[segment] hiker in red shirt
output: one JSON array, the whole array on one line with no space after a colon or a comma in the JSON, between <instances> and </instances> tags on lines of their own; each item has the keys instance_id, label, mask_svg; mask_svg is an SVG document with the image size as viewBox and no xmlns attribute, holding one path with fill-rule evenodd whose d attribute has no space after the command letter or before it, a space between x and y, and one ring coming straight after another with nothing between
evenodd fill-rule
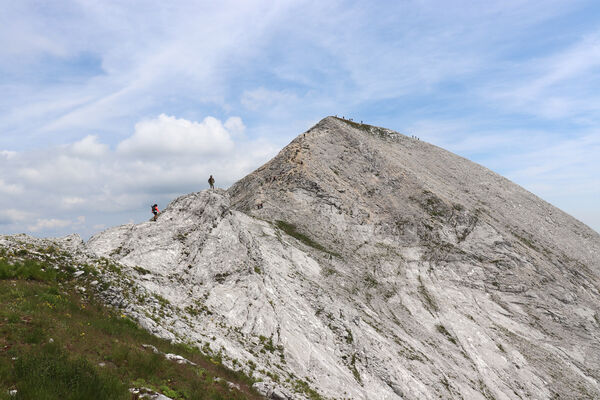
<instances>
[{"instance_id":1,"label":"hiker in red shirt","mask_svg":"<svg viewBox=\"0 0 600 400\"><path fill-rule=\"evenodd\" d=\"M158 208L157 204L154 204L151 208L153 215L154 213L153 221L156 221L157 217L160 212Z\"/></svg>"}]
</instances>

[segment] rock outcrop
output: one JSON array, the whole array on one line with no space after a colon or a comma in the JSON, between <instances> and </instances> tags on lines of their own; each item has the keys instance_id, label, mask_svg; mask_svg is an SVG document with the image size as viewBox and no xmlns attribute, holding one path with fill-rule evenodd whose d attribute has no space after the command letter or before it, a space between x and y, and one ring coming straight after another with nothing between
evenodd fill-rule
<instances>
[{"instance_id":1,"label":"rock outcrop","mask_svg":"<svg viewBox=\"0 0 600 400\"><path fill-rule=\"evenodd\" d=\"M263 379L256 387L271 398L327 397L361 399L569 399L600 398L600 236L585 225L492 171L434 146L385 129L328 117L290 143L278 156L225 191L217 189L186 195L174 200L155 221L113 228L96 235L84 244L72 238L58 244L77 252L101 269L105 283L96 285L106 299L158 335L199 345L233 368L242 368Z\"/></svg>"}]
</instances>

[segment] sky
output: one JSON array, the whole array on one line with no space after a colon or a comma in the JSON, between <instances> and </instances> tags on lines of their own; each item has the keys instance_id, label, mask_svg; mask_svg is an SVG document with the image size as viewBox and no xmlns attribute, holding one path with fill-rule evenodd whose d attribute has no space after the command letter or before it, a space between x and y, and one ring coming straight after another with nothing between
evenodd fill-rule
<instances>
[{"instance_id":1,"label":"sky","mask_svg":"<svg viewBox=\"0 0 600 400\"><path fill-rule=\"evenodd\" d=\"M0 234L26 233L42 237L78 233L85 238L114 225L149 220L151 203L162 208L179 195L206 189L209 174L214 174L217 187L226 188L270 159L292 139L328 115L342 115L418 137L492 169L600 232L600 2L595 0L495 1L424 0L364 1L259 1L102 1L64 0L59 2L0 0Z\"/></svg>"}]
</instances>

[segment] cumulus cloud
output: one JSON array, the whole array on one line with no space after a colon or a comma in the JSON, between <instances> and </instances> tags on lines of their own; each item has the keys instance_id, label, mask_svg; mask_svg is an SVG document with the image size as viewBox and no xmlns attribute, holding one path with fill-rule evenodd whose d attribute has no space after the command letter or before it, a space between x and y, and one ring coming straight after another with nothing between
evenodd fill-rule
<instances>
[{"instance_id":1,"label":"cumulus cloud","mask_svg":"<svg viewBox=\"0 0 600 400\"><path fill-rule=\"evenodd\" d=\"M156 201L163 207L176 196L206 188L209 174L215 175L217 187L227 187L272 157L279 148L263 139L248 140L244 135L245 125L240 117L231 117L224 122L213 117L207 117L198 122L161 114L156 118L142 121L135 126L132 134L117 144L113 151L96 136L87 136L72 143L48 149L19 152L4 160L2 166L13 173L0 180L0 193L11 194L0 198L0 208L9 209L0 216L0 221L5 231L20 232L25 230L43 235L69 232L75 228L86 235L98 228L118 224L133 218L139 221L145 219L148 206Z\"/></svg>"},{"instance_id":2,"label":"cumulus cloud","mask_svg":"<svg viewBox=\"0 0 600 400\"><path fill-rule=\"evenodd\" d=\"M161 114L158 118L137 123L133 136L121 142L116 149L118 153L143 157L150 157L171 155L178 156L186 155L205 156L218 156L231 151L234 145L227 127L220 121L212 117L207 117L200 123ZM235 129L241 129L240 125L233 120L228 124Z\"/></svg>"},{"instance_id":3,"label":"cumulus cloud","mask_svg":"<svg viewBox=\"0 0 600 400\"><path fill-rule=\"evenodd\" d=\"M52 230L58 228L62 228L67 227L73 224L73 222L69 220L65 220L52 218L50 219L37 219L34 225L28 225L28 229L33 232L37 232L43 230Z\"/></svg>"},{"instance_id":4,"label":"cumulus cloud","mask_svg":"<svg viewBox=\"0 0 600 400\"><path fill-rule=\"evenodd\" d=\"M242 121L243 120L239 117L231 117L225 122L224 126L231 134L234 137L238 137L243 136L246 129L246 127Z\"/></svg>"},{"instance_id":5,"label":"cumulus cloud","mask_svg":"<svg viewBox=\"0 0 600 400\"><path fill-rule=\"evenodd\" d=\"M98 137L94 135L89 135L82 139L83 140L78 141L67 147L72 155L79 157L100 157L105 155L108 151L108 146L104 144L98 142Z\"/></svg>"}]
</instances>

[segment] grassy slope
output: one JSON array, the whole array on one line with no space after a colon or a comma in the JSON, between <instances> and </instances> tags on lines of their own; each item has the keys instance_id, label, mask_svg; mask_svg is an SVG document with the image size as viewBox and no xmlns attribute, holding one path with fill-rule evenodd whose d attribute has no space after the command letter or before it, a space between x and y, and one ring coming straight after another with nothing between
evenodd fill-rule
<instances>
[{"instance_id":1,"label":"grassy slope","mask_svg":"<svg viewBox=\"0 0 600 400\"><path fill-rule=\"evenodd\" d=\"M132 398L127 388L144 386L176 399L253 399L262 398L251 389L252 379L229 370L190 346L173 344L155 337L138 327L134 322L97 302L92 296L81 296L76 288L68 265L62 265L57 271L45 261L29 260L27 254L12 255L3 250L0 254L0 399L122 399ZM154 344L161 352L178 354L194 362L198 366L180 365L144 348L142 344ZM238 384L241 390L229 389L224 380ZM7 391L17 389L17 397L8 396Z\"/></svg>"}]
</instances>

